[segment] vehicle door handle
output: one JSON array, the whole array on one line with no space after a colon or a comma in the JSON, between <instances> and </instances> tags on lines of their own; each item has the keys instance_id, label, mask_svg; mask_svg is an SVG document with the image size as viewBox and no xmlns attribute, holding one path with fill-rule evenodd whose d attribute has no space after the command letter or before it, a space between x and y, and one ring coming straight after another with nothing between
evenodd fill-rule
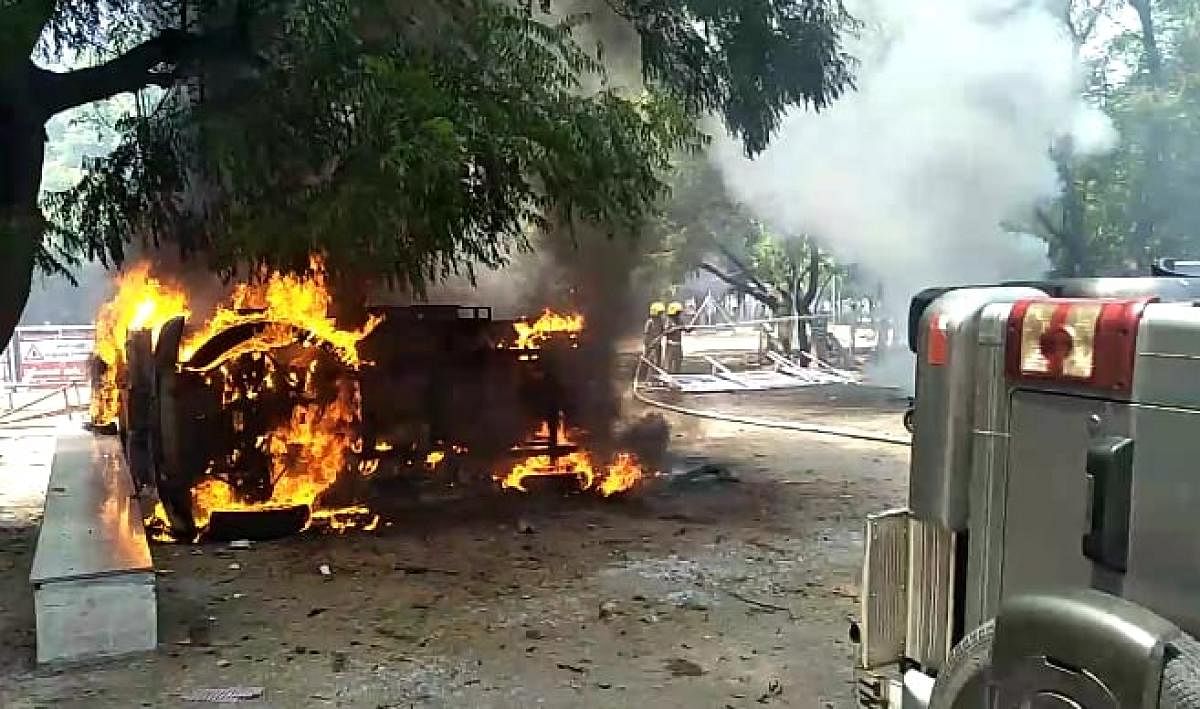
<instances>
[{"instance_id":1,"label":"vehicle door handle","mask_svg":"<svg viewBox=\"0 0 1200 709\"><path fill-rule=\"evenodd\" d=\"M1123 573L1127 570L1132 487L1134 440L1122 437L1105 437L1092 441L1088 448L1086 467L1088 495L1088 531L1082 536L1082 551L1085 556L1106 569Z\"/></svg>"}]
</instances>

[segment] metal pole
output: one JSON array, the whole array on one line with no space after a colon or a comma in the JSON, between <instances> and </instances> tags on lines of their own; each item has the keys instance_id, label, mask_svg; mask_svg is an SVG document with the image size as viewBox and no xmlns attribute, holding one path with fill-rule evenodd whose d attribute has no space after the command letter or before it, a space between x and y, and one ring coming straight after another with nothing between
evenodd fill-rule
<instances>
[{"instance_id":1,"label":"metal pole","mask_svg":"<svg viewBox=\"0 0 1200 709\"><path fill-rule=\"evenodd\" d=\"M61 387L46 394L31 401L24 403L20 407L12 408L0 415L0 420L6 419L14 414L27 409L34 405L50 399L62 391L66 387Z\"/></svg>"}]
</instances>

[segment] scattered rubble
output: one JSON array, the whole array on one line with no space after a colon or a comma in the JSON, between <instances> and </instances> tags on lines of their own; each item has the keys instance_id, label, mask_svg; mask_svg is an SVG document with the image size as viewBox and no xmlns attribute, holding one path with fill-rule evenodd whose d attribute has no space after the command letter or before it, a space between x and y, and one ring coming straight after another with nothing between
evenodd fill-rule
<instances>
[{"instance_id":1,"label":"scattered rubble","mask_svg":"<svg viewBox=\"0 0 1200 709\"><path fill-rule=\"evenodd\" d=\"M761 704L764 704L775 698L783 696L783 689L781 681L776 678L772 678L763 694L758 697L756 701Z\"/></svg>"},{"instance_id":2,"label":"scattered rubble","mask_svg":"<svg viewBox=\"0 0 1200 709\"><path fill-rule=\"evenodd\" d=\"M664 666L674 677L696 677L704 675L705 671L702 666L690 660L676 657L669 660L665 661Z\"/></svg>"},{"instance_id":3,"label":"scattered rubble","mask_svg":"<svg viewBox=\"0 0 1200 709\"><path fill-rule=\"evenodd\" d=\"M200 689L192 691L183 695L182 700L192 702L227 703L257 699L262 697L265 691L263 687L227 687L223 688Z\"/></svg>"},{"instance_id":4,"label":"scattered rubble","mask_svg":"<svg viewBox=\"0 0 1200 709\"><path fill-rule=\"evenodd\" d=\"M600 603L598 617L603 620L611 618L619 613L619 606L615 601L610 600Z\"/></svg>"}]
</instances>

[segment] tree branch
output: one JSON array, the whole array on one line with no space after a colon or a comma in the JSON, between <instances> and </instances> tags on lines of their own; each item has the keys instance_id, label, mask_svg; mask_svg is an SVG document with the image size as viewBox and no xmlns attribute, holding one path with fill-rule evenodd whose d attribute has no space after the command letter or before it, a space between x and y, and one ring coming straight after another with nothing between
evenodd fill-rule
<instances>
[{"instance_id":1,"label":"tree branch","mask_svg":"<svg viewBox=\"0 0 1200 709\"><path fill-rule=\"evenodd\" d=\"M1035 216L1038 222L1053 236L1061 241L1066 241L1066 233L1062 228L1055 225L1043 208L1037 208L1035 211Z\"/></svg>"},{"instance_id":2,"label":"tree branch","mask_svg":"<svg viewBox=\"0 0 1200 709\"><path fill-rule=\"evenodd\" d=\"M716 241L716 246L723 256L731 262L744 274L746 278L764 292L769 291L769 288L756 277L754 275L752 270L745 264L726 246Z\"/></svg>"},{"instance_id":3,"label":"tree branch","mask_svg":"<svg viewBox=\"0 0 1200 709\"><path fill-rule=\"evenodd\" d=\"M250 10L246 2L239 2L235 19L230 25L203 33L194 33L172 28L163 29L155 36L120 55L98 66L61 73L38 69L38 82L44 91L42 106L47 115L153 85L168 88L182 78L192 75L205 63L254 64L254 59L250 52L249 30Z\"/></svg>"},{"instance_id":4,"label":"tree branch","mask_svg":"<svg viewBox=\"0 0 1200 709\"><path fill-rule=\"evenodd\" d=\"M807 271L808 282L806 288L803 298L803 309L807 312L811 307L812 303L816 296L819 286L820 251L815 243L810 243L809 265Z\"/></svg>"},{"instance_id":5,"label":"tree branch","mask_svg":"<svg viewBox=\"0 0 1200 709\"><path fill-rule=\"evenodd\" d=\"M1089 41L1097 26L1099 19L1104 13L1104 3L1100 2L1097 7L1090 7L1092 14L1084 28L1076 37L1077 44L1081 45Z\"/></svg>"},{"instance_id":6,"label":"tree branch","mask_svg":"<svg viewBox=\"0 0 1200 709\"><path fill-rule=\"evenodd\" d=\"M831 270L826 274L824 282L819 285L813 297L813 302L815 302L817 298L825 292L835 275L835 271Z\"/></svg>"},{"instance_id":7,"label":"tree branch","mask_svg":"<svg viewBox=\"0 0 1200 709\"><path fill-rule=\"evenodd\" d=\"M1142 38L1147 71L1153 88L1162 88L1162 70L1163 64L1162 53L1157 40L1155 23L1153 17L1153 12L1150 0L1128 0L1128 4L1136 11L1142 31Z\"/></svg>"},{"instance_id":8,"label":"tree branch","mask_svg":"<svg viewBox=\"0 0 1200 709\"><path fill-rule=\"evenodd\" d=\"M157 85L165 88L173 85L186 65L187 56L202 38L182 31L169 29L109 61L97 66L63 73L42 70L42 83L46 90L42 106L50 116L67 109L111 97L121 93L136 91L149 85ZM158 70L165 65L169 70Z\"/></svg>"},{"instance_id":9,"label":"tree branch","mask_svg":"<svg viewBox=\"0 0 1200 709\"><path fill-rule=\"evenodd\" d=\"M731 274L726 273L709 263L703 261L698 268L710 273L740 292L748 295L763 304L773 309L778 308L779 300L768 293L759 289L752 284Z\"/></svg>"},{"instance_id":10,"label":"tree branch","mask_svg":"<svg viewBox=\"0 0 1200 709\"><path fill-rule=\"evenodd\" d=\"M0 3L0 68L28 61L33 53L47 25L54 15L55 4L54 0L17 0L16 2Z\"/></svg>"}]
</instances>

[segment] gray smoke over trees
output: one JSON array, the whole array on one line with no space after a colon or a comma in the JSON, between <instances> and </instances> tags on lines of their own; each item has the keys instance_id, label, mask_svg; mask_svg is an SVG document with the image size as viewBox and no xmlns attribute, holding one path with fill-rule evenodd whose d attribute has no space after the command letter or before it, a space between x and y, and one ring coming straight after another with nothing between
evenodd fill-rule
<instances>
[{"instance_id":1,"label":"gray smoke over trees","mask_svg":"<svg viewBox=\"0 0 1200 709\"><path fill-rule=\"evenodd\" d=\"M757 215L784 233L812 235L844 263L855 263L883 284L884 296L897 317L906 310L909 296L923 287L1041 276L1049 267L1045 242L1005 226L1026 220L1036 205L1055 198L1062 188L1050 148L1059 138L1070 136L1077 156L1102 152L1111 146L1115 133L1106 117L1081 99L1082 76L1075 45L1053 3L986 0L864 0L849 7L865 25L858 42L849 48L861 59L856 91L822 113L789 115L772 145L754 161L744 159L735 145L722 141L712 151L732 194Z\"/></svg>"}]
</instances>

